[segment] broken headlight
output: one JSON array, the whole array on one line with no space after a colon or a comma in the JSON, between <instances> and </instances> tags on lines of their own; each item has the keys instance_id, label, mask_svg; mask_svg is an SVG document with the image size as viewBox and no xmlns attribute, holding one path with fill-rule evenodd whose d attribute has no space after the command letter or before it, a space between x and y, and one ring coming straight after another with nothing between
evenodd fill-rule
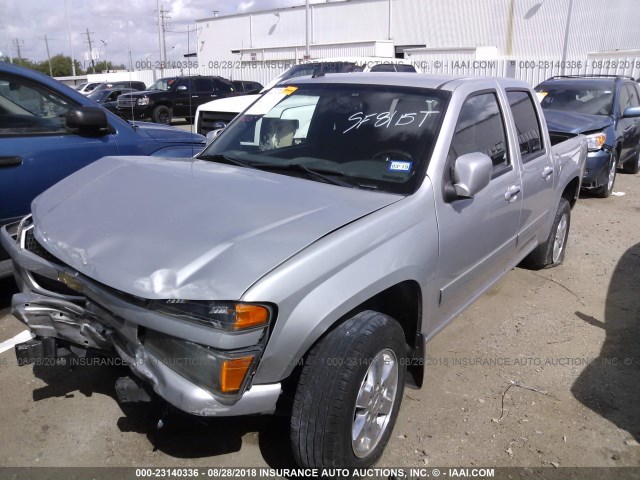
<instances>
[{"instance_id":1,"label":"broken headlight","mask_svg":"<svg viewBox=\"0 0 640 480\"><path fill-rule=\"evenodd\" d=\"M179 339L156 331L148 330L145 336L144 344L148 352L152 354L164 364L193 383L210 392L218 395L235 397L244 390L250 378L249 372L254 371L260 352L255 350L228 352L217 350L188 341Z\"/></svg>"},{"instance_id":2,"label":"broken headlight","mask_svg":"<svg viewBox=\"0 0 640 480\"><path fill-rule=\"evenodd\" d=\"M272 315L272 308L265 305L234 302L202 301L169 299L171 300L155 300L150 303L150 308L158 312L207 326L229 331L241 331L266 326L269 322Z\"/></svg>"}]
</instances>

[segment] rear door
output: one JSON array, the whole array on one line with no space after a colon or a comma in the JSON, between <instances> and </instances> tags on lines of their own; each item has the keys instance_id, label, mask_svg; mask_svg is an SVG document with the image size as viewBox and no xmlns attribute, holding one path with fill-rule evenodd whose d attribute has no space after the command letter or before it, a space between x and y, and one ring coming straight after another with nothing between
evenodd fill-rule
<instances>
[{"instance_id":1,"label":"rear door","mask_svg":"<svg viewBox=\"0 0 640 480\"><path fill-rule=\"evenodd\" d=\"M489 90L468 96L463 104L452 140L442 182L451 183L450 171L456 159L462 155L474 152L486 153L494 163L492 179L489 184L473 198L465 199L461 198L447 203L442 195L437 195L436 206L438 222L440 257L437 277L440 282L439 316L440 321L448 321L470 303L511 266L514 257L522 203L519 163L510 155L504 111L506 107L499 102L497 91Z\"/></svg>"},{"instance_id":2,"label":"rear door","mask_svg":"<svg viewBox=\"0 0 640 480\"><path fill-rule=\"evenodd\" d=\"M543 144L542 128L539 116L539 111L535 106L535 102L528 90L524 89L508 89L506 93L516 130L518 147L522 164L522 213L518 238L518 245L520 250L543 239L538 238L543 226L548 219L549 210L553 208L552 202L555 180L558 172L554 172L554 166L550 155L551 147Z\"/></svg>"}]
</instances>

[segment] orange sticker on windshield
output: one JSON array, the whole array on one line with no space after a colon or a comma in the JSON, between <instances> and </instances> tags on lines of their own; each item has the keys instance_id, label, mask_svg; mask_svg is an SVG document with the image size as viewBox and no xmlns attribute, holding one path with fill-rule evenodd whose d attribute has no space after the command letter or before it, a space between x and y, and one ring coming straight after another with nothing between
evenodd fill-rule
<instances>
[{"instance_id":1,"label":"orange sticker on windshield","mask_svg":"<svg viewBox=\"0 0 640 480\"><path fill-rule=\"evenodd\" d=\"M293 86L289 86L285 88L284 88L282 92L285 95L290 95L295 92L298 88L298 87Z\"/></svg>"}]
</instances>

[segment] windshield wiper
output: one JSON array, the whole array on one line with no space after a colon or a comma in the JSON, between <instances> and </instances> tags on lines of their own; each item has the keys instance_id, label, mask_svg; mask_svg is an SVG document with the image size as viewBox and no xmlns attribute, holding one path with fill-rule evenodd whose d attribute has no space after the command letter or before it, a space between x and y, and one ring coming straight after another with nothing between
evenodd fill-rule
<instances>
[{"instance_id":1,"label":"windshield wiper","mask_svg":"<svg viewBox=\"0 0 640 480\"><path fill-rule=\"evenodd\" d=\"M258 168L254 164L230 157L226 155L222 154L215 154L211 155L202 155L198 156L199 159L208 160L218 162L222 162L238 166L250 168Z\"/></svg>"},{"instance_id":2,"label":"windshield wiper","mask_svg":"<svg viewBox=\"0 0 640 480\"><path fill-rule=\"evenodd\" d=\"M266 164L254 164L253 167L256 168L268 170L278 170L301 171L305 173L309 176L314 177L328 183L340 186L354 188L351 184L328 177L327 175L340 176L344 177L345 173L337 169L321 168L310 168L301 163L286 163L280 164L268 163Z\"/></svg>"},{"instance_id":3,"label":"windshield wiper","mask_svg":"<svg viewBox=\"0 0 640 480\"><path fill-rule=\"evenodd\" d=\"M200 159L226 163L238 166L256 169L288 171L296 171L305 173L309 176L320 180L324 182L340 186L353 188L353 185L329 177L326 175L339 176L345 176L343 171L326 168L310 168L301 163L271 163L249 162L241 160L222 154L214 154L212 155L200 155L198 158Z\"/></svg>"}]
</instances>

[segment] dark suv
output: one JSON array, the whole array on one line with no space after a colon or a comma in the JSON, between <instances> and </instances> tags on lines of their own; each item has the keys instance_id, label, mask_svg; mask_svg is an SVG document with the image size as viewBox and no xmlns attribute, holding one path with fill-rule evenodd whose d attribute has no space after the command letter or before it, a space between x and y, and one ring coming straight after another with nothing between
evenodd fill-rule
<instances>
[{"instance_id":1,"label":"dark suv","mask_svg":"<svg viewBox=\"0 0 640 480\"><path fill-rule=\"evenodd\" d=\"M549 130L554 137L568 137L582 133L587 137L589 150L582 187L590 190L602 197L608 197L612 192L618 167L626 173L636 174L640 168L640 89L632 78L619 76L564 76L550 78L537 86L536 91L543 97L541 103Z\"/></svg>"},{"instance_id":2,"label":"dark suv","mask_svg":"<svg viewBox=\"0 0 640 480\"><path fill-rule=\"evenodd\" d=\"M138 92L122 95L118 98L116 113L123 118L134 119L150 119L154 122L164 124L170 124L173 117L184 117L191 122L198 106L212 100L237 94L233 84L224 78L215 76L196 76L188 77L172 77L159 79L146 91Z\"/></svg>"}]
</instances>

